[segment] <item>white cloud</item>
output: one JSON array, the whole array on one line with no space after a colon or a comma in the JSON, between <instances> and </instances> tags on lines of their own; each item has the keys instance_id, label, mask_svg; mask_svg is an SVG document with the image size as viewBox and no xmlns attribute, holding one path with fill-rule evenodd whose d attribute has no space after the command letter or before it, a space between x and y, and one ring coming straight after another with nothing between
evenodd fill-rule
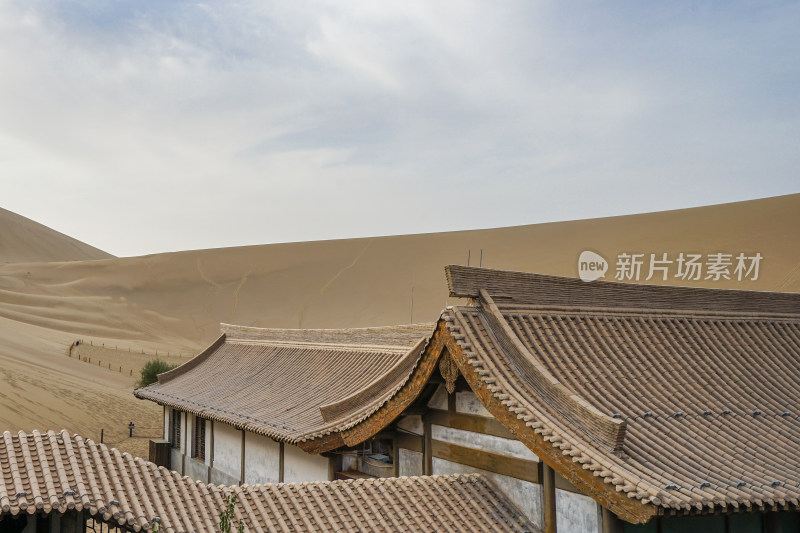
<instances>
[{"instance_id":1,"label":"white cloud","mask_svg":"<svg viewBox=\"0 0 800 533\"><path fill-rule=\"evenodd\" d=\"M721 10L712 4L634 5L509 2L498 4L464 1L231 3L155 2L0 2L0 170L4 206L116 254L291 240L483 227L668 208L796 191L798 117L797 7L791 4L757 8L732 4ZM73 206L89 204L94 216L76 216Z\"/></svg>"}]
</instances>

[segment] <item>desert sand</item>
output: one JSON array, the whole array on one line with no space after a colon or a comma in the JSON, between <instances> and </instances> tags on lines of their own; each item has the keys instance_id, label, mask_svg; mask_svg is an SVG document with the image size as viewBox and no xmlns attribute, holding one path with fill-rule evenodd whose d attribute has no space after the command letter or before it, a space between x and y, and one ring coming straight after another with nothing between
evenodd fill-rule
<instances>
[{"instance_id":1,"label":"desert sand","mask_svg":"<svg viewBox=\"0 0 800 533\"><path fill-rule=\"evenodd\" d=\"M147 438L160 437L161 407L132 397L135 374L150 354L169 352L170 361L182 362L217 336L219 322L268 327L350 327L432 321L449 304L443 267L450 263L475 265L577 277L577 259L583 249L598 252L613 264L605 279L614 279L613 263L619 253L743 253L763 255L758 280L652 280L648 282L758 290L800 292L800 198L799 194L753 201L657 213L473 231L254 246L169 253L119 259L14 214L0 211L0 430L64 429L97 439L102 427L106 440L125 450L146 456ZM79 338L97 348L90 363L69 354L69 345ZM128 421L138 424L135 439L127 439Z\"/></svg>"}]
</instances>

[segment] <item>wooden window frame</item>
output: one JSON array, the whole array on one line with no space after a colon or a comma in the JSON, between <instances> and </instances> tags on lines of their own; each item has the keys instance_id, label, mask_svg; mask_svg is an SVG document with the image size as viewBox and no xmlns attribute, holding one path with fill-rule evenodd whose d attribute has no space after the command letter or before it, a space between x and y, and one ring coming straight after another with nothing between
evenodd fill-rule
<instances>
[{"instance_id":1,"label":"wooden window frame","mask_svg":"<svg viewBox=\"0 0 800 533\"><path fill-rule=\"evenodd\" d=\"M192 440L192 457L205 462L205 452L206 444L205 440L206 434L206 421L203 417L196 416L194 420Z\"/></svg>"},{"instance_id":2,"label":"wooden window frame","mask_svg":"<svg viewBox=\"0 0 800 533\"><path fill-rule=\"evenodd\" d=\"M170 419L170 441L171 447L176 449L180 449L181 445L181 422L182 414L179 410L172 409Z\"/></svg>"}]
</instances>

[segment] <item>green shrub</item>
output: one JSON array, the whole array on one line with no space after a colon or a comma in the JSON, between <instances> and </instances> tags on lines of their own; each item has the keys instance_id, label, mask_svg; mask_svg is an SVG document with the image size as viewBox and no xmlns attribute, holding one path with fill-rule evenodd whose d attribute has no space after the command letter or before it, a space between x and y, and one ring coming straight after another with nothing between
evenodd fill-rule
<instances>
[{"instance_id":1,"label":"green shrub","mask_svg":"<svg viewBox=\"0 0 800 533\"><path fill-rule=\"evenodd\" d=\"M149 361L144 365L141 371L141 377L137 384L137 387L145 387L157 381L157 375L164 372L171 370L177 367L178 365L170 364L163 360L158 358Z\"/></svg>"}]
</instances>

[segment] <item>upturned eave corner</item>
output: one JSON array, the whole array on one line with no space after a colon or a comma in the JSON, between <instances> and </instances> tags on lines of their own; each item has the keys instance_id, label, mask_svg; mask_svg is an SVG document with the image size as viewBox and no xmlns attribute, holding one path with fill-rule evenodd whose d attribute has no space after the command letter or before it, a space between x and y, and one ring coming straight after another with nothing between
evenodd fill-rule
<instances>
[{"instance_id":1,"label":"upturned eave corner","mask_svg":"<svg viewBox=\"0 0 800 533\"><path fill-rule=\"evenodd\" d=\"M472 390L486 409L514 435L542 460L582 492L626 522L634 524L645 524L660 511L658 507L630 497L597 477L567 456L530 428L496 398L483 381L473 365L469 364L466 356L447 327L440 327L445 323L441 321L430 343L446 348Z\"/></svg>"},{"instance_id":2,"label":"upturned eave corner","mask_svg":"<svg viewBox=\"0 0 800 533\"><path fill-rule=\"evenodd\" d=\"M383 430L396 420L418 397L430 379L437 367L443 348L441 332L447 329L442 320L440 320L431 338L420 357L419 361L408 380L397 392L372 414L352 427L326 436L298 443L303 450L309 453L324 453L343 446L354 446L369 439Z\"/></svg>"}]
</instances>

